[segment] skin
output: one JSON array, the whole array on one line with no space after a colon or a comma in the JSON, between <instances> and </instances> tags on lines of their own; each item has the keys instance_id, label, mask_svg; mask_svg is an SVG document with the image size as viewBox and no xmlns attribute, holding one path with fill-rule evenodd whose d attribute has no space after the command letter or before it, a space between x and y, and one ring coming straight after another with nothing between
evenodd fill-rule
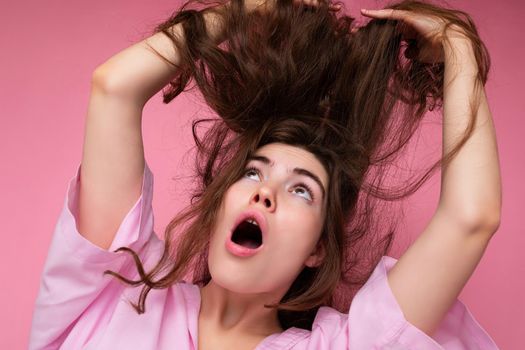
<instances>
[{"instance_id":1,"label":"skin","mask_svg":"<svg viewBox=\"0 0 525 350\"><path fill-rule=\"evenodd\" d=\"M322 262L324 251L318 243L324 220L326 203L319 185L308 176L290 172L295 167L306 169L318 176L324 188L328 188L328 176L322 164L309 152L301 148L278 143L262 146L256 153L271 160L271 165L258 160L252 160L247 164L247 168L254 166L259 170L248 170L242 178L229 188L225 195L210 243L209 258L208 262L212 279L201 291L202 300L200 318L202 324L214 324L214 333L251 335L263 337L282 331L277 318L277 310L262 307L264 303L277 302L283 297L296 277L305 266L315 267ZM268 226L268 235L263 243L264 247L259 253L250 257L238 257L229 252L224 246L236 218L247 209L255 209L264 215ZM305 184L312 190L311 195L301 183Z\"/></svg>"},{"instance_id":2,"label":"skin","mask_svg":"<svg viewBox=\"0 0 525 350\"><path fill-rule=\"evenodd\" d=\"M162 33L157 33L128 47L114 55L96 68L92 75L91 88L85 125L85 131L80 174L79 214L77 229L86 239L103 249L109 249L119 226L126 214L140 196L141 192L145 162L142 134L142 112L147 102L173 79L179 73L175 67L181 64L180 56L169 38ZM214 13L204 13L208 34L219 45L223 36L222 23ZM244 3L249 11L258 10L264 11L273 9L272 1L249 0ZM185 39L181 24L171 27L172 32L183 40ZM316 6L319 2L308 0L306 4ZM337 11L338 6L331 6L332 10ZM161 54L170 64L156 54Z\"/></svg>"},{"instance_id":3,"label":"skin","mask_svg":"<svg viewBox=\"0 0 525 350\"><path fill-rule=\"evenodd\" d=\"M476 123L474 133L450 164L441 171L441 194L436 212L424 230L388 273L388 281L406 319L425 333L432 335L474 271L493 235L499 227L501 207L501 184L495 132L484 89L475 89L477 66L471 45L460 32L452 30L442 33L444 23L436 18L403 11L383 10L363 10L362 15L372 18L382 18L405 22L412 31L406 38L415 33L421 52L420 60L430 62L445 61L445 75L443 117L443 152L449 151L465 129L470 118L469 101L475 101ZM87 239L103 249L109 247L123 218L140 196L144 166L144 154L141 130L142 111L146 103L175 77L177 71L154 53L153 49L178 66L180 58L167 36L158 33L117 53L97 68L93 74L91 92L87 114L81 172L78 231ZM260 337L278 331L275 314L265 314L260 307L267 298L272 302L279 298L293 277L308 260L316 239L309 237L308 244L300 240L300 253L280 275L261 274L256 281L243 269L249 264L236 264L220 250L218 242L224 238L224 225L241 209L238 201L225 208L218 225L210 258L214 282L201 291L203 297L202 314L199 319L199 334L225 336L219 345L203 343L199 336L199 348L239 348L240 342L228 347L228 335L256 334L256 337L242 338L245 344L256 344ZM211 13L205 15L208 32L214 38L221 38L221 24ZM227 198L245 198L251 188L246 183L246 188L238 183ZM265 253L278 254L270 249L259 256L251 258L250 267L262 271L266 268L258 261L268 257ZM261 188L273 188L275 173L281 182L282 172L272 170L269 183L260 183ZM227 264L241 272L235 282L224 270ZM306 161L309 157L300 153L282 153L297 160ZM256 9L261 0L246 1L249 9ZM181 26L177 24L172 30L184 39ZM277 204L286 192L275 190ZM264 298L257 305L250 293ZM274 247L274 237L284 238L273 234L268 245ZM286 165L296 164L287 158ZM304 1L315 6L317 1ZM449 40L445 42L441 34L445 34ZM276 169L282 169L280 160ZM225 261L219 261L222 252ZM262 319L261 328L256 327Z\"/></svg>"},{"instance_id":4,"label":"skin","mask_svg":"<svg viewBox=\"0 0 525 350\"><path fill-rule=\"evenodd\" d=\"M388 282L406 320L430 336L434 334L447 312L454 303L480 261L490 240L499 227L501 207L501 180L495 129L483 86L476 86L478 68L471 42L457 27L444 30L445 22L436 17L398 10L385 9L381 10L362 10L363 15L373 18L397 20L406 24L405 39L415 37L421 50L418 59L429 62L445 62L443 110L443 152L449 152L467 127L471 114L469 102L473 102L476 121L473 134L450 164L441 170L441 191L437 209L427 226L388 273Z\"/></svg>"}]
</instances>

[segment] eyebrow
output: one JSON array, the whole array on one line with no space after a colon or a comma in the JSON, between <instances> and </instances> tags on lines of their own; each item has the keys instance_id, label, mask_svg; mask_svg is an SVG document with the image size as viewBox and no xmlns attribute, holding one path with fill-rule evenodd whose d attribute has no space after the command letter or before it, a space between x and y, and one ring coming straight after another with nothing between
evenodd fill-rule
<instances>
[{"instance_id":1,"label":"eyebrow","mask_svg":"<svg viewBox=\"0 0 525 350\"><path fill-rule=\"evenodd\" d=\"M325 189L321 181L318 176L308 170L301 168L297 167L293 169L293 173L300 175L303 175L309 177L317 183L321 189L322 195L324 199L325 195ZM259 161L267 165L273 166L274 162L270 160L270 159L264 156L258 155L253 155L248 157L248 161L255 160Z\"/></svg>"}]
</instances>

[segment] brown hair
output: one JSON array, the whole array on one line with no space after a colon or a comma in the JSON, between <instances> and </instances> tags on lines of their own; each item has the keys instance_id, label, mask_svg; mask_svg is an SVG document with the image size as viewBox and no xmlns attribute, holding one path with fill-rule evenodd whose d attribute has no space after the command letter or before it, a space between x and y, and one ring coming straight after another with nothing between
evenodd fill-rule
<instances>
[{"instance_id":1,"label":"brown hair","mask_svg":"<svg viewBox=\"0 0 525 350\"><path fill-rule=\"evenodd\" d=\"M166 288L182 279L188 272L193 271L193 283L203 286L211 280L207 264L207 253L211 229L225 191L242 176L248 157L265 144L279 142L300 147L313 153L327 169L329 182L326 218L320 240L327 252L322 264L316 268L304 268L281 301L276 306L282 328L296 327L310 329L318 308L325 305L346 313L354 294L364 283L381 257L390 249L395 233L394 223L381 228L378 212L382 218L386 213L380 204L401 199L413 194L439 167L447 164L469 138L475 121L475 112L460 142L419 177L398 188L383 187L388 168L408 143L427 111L442 107L444 63L429 64L418 61L416 42L402 42L398 22L389 20L373 20L353 33L354 17L331 12L324 1L316 8L294 4L289 0L277 0L271 13L245 12L243 0L231 0L229 8L209 7L203 11L187 8L193 4L212 4L205 1L191 0L155 29L171 38L181 57L178 74L164 93L164 102L168 103L184 90L193 77L207 103L221 118L199 119L193 122L193 135L196 145L196 174L199 181L189 206L176 216L166 227L164 253L156 266L146 274L137 253L126 247L117 248L133 255L141 278L135 282L112 271L104 271L133 286L143 285L138 304L132 304L139 313L145 312L145 300L150 290ZM478 84L485 84L490 63L488 54L470 17L464 12L417 1L404 1L388 7L434 14L461 28L472 42L479 68ZM220 44L214 43L206 32L203 12L214 11L224 20L225 30ZM169 28L181 22L187 39L184 43ZM207 128L200 136L200 125Z\"/></svg>"}]
</instances>

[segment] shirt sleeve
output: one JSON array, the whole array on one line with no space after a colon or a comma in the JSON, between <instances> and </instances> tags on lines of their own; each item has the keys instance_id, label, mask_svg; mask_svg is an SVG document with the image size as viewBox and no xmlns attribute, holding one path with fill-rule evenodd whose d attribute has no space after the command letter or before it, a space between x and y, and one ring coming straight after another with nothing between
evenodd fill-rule
<instances>
[{"instance_id":1,"label":"shirt sleeve","mask_svg":"<svg viewBox=\"0 0 525 350\"><path fill-rule=\"evenodd\" d=\"M481 349L485 350L498 349L497 345L475 319L466 306L458 298L448 311L435 334L431 337L407 321L391 290L387 280L387 273L396 263L397 259L384 255L365 284L358 292L351 303L348 320L349 349L435 349L468 350Z\"/></svg>"},{"instance_id":2,"label":"shirt sleeve","mask_svg":"<svg viewBox=\"0 0 525 350\"><path fill-rule=\"evenodd\" d=\"M159 240L153 231L152 195L153 191L153 175L146 163L144 170L141 195L122 221L109 249L105 250L95 245L83 237L77 230L78 206L77 200L79 191L81 163L79 164L75 176L69 180L63 207L59 215L41 277L39 291L35 303L29 342L29 349L58 349L86 308L96 300L99 295L108 289L122 288L122 283L112 276L102 274L106 269L125 274L127 268L135 265L131 256L128 252L114 252L118 247L127 246L144 258L149 246Z\"/></svg>"}]
</instances>

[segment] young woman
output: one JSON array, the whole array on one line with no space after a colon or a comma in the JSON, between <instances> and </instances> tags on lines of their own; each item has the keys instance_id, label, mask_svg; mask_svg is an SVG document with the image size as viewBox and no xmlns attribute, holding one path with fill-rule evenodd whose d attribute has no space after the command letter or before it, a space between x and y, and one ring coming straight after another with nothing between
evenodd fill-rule
<instances>
[{"instance_id":1,"label":"young woman","mask_svg":"<svg viewBox=\"0 0 525 350\"><path fill-rule=\"evenodd\" d=\"M322 2L234 0L203 9L189 8L191 1L158 27L154 35L118 53L94 71L82 161L68 187L66 199L46 261L32 325L30 349L492 349L498 348L457 297L476 267L499 224L501 189L495 133L484 90L489 66L489 57L468 14L416 1L404 1L384 10L362 10L372 21L359 29L348 16L335 17L342 6ZM140 116L145 103L168 83L171 88L163 94L166 104L183 91L192 77L219 118L195 121L193 130L197 148L197 185L191 205L169 224L163 242L153 233L152 193L153 176L144 159ZM420 236L398 260L386 255L392 241L394 230L378 236L386 211L378 211L378 199L392 201L413 193L441 165L441 193L436 212ZM428 108L443 107L443 157L420 178L401 189L382 187L388 166L414 133ZM203 136L199 136L200 124L211 123ZM183 277L193 271L191 283Z\"/></svg>"}]
</instances>

